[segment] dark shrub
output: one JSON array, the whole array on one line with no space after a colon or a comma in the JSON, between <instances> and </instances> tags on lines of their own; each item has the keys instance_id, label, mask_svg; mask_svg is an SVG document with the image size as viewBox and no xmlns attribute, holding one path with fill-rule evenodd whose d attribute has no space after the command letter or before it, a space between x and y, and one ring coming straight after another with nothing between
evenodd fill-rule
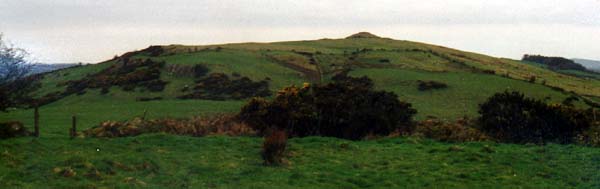
<instances>
[{"instance_id":1,"label":"dark shrub","mask_svg":"<svg viewBox=\"0 0 600 189\"><path fill-rule=\"evenodd\" d=\"M382 63L390 63L390 60L388 59L380 59L379 62Z\"/></svg>"},{"instance_id":2,"label":"dark shrub","mask_svg":"<svg viewBox=\"0 0 600 189\"><path fill-rule=\"evenodd\" d=\"M286 148L287 142L287 135L285 131L275 131L265 137L261 153L265 165L279 165L283 163L284 159L284 153Z\"/></svg>"},{"instance_id":3,"label":"dark shrub","mask_svg":"<svg viewBox=\"0 0 600 189\"><path fill-rule=\"evenodd\" d=\"M276 97L271 102L261 99L253 99L242 108L240 115L241 119L257 130L262 133L275 128L286 130L290 136L296 136L300 137L317 135L318 136L327 136L357 140L369 135L386 135L397 130L410 130L412 123L412 118L416 112L409 103L401 102L394 93L382 91L375 91L371 80L365 77L355 78L344 76L335 76L331 84L311 86L307 84L301 88L292 86L279 91Z\"/></svg>"},{"instance_id":4,"label":"dark shrub","mask_svg":"<svg viewBox=\"0 0 600 189\"><path fill-rule=\"evenodd\" d=\"M473 123L467 119L462 119L452 123L446 123L442 121L438 120L427 120L420 122L417 126L415 131L415 135L430 138L441 141L448 142L460 142L483 141L488 139L487 136L478 130L472 127Z\"/></svg>"},{"instance_id":5,"label":"dark shrub","mask_svg":"<svg viewBox=\"0 0 600 189\"><path fill-rule=\"evenodd\" d=\"M144 102L145 101L150 101L161 100L164 98L160 97L140 97L136 98L136 101L140 101Z\"/></svg>"},{"instance_id":6,"label":"dark shrub","mask_svg":"<svg viewBox=\"0 0 600 189\"><path fill-rule=\"evenodd\" d=\"M435 89L440 89L447 88L447 84L441 82L435 81L424 81L418 80L418 89L419 91L423 91Z\"/></svg>"},{"instance_id":7,"label":"dark shrub","mask_svg":"<svg viewBox=\"0 0 600 189\"><path fill-rule=\"evenodd\" d=\"M146 87L145 88L152 92L158 92L163 91L165 87L168 82L167 82L160 80L149 80L151 81L144 82L139 85Z\"/></svg>"},{"instance_id":8,"label":"dark shrub","mask_svg":"<svg viewBox=\"0 0 600 189\"><path fill-rule=\"evenodd\" d=\"M196 64L196 66L195 64L193 68L194 70L194 76L195 78L199 78L204 77L208 72L209 74L209 69L204 65L200 64Z\"/></svg>"},{"instance_id":9,"label":"dark shrub","mask_svg":"<svg viewBox=\"0 0 600 189\"><path fill-rule=\"evenodd\" d=\"M1 84L0 85L0 111L5 111L9 108L14 107L26 107L32 103L33 99L30 94L41 87L41 83L40 80L42 77L38 75L34 75Z\"/></svg>"},{"instance_id":10,"label":"dark shrub","mask_svg":"<svg viewBox=\"0 0 600 189\"><path fill-rule=\"evenodd\" d=\"M490 136L498 140L506 142L523 143L543 143L547 142L566 143L572 142L575 136L590 126L591 120L586 112L569 107L557 105L550 106L538 100L527 98L522 94L518 92L507 92L498 93L489 98L485 103L481 104L479 112L481 116L479 119L481 130Z\"/></svg>"},{"instance_id":11,"label":"dark shrub","mask_svg":"<svg viewBox=\"0 0 600 189\"><path fill-rule=\"evenodd\" d=\"M102 94L106 94L110 92L110 88L108 87L102 87L101 91L99 92Z\"/></svg>"},{"instance_id":12,"label":"dark shrub","mask_svg":"<svg viewBox=\"0 0 600 189\"><path fill-rule=\"evenodd\" d=\"M533 83L535 83L536 79L536 76L530 76L528 80L528 82Z\"/></svg>"},{"instance_id":13,"label":"dark shrub","mask_svg":"<svg viewBox=\"0 0 600 189\"><path fill-rule=\"evenodd\" d=\"M246 77L242 77L238 79L230 79L225 73L211 73L209 76L196 81L196 85L193 89L192 93L181 96L178 98L185 99L203 99L216 100L239 99L244 99L252 97L261 97L270 96L269 84L266 80L255 82Z\"/></svg>"},{"instance_id":14,"label":"dark shrub","mask_svg":"<svg viewBox=\"0 0 600 189\"><path fill-rule=\"evenodd\" d=\"M142 51L142 52L146 52L149 53L150 56L155 57L160 55L164 53L165 52L163 48L160 46L151 46L143 50Z\"/></svg>"},{"instance_id":15,"label":"dark shrub","mask_svg":"<svg viewBox=\"0 0 600 189\"><path fill-rule=\"evenodd\" d=\"M566 98L565 98L562 102L561 104L567 106L574 107L573 102L578 101L580 101L578 100L580 99L575 96L570 96Z\"/></svg>"},{"instance_id":16,"label":"dark shrub","mask_svg":"<svg viewBox=\"0 0 600 189\"><path fill-rule=\"evenodd\" d=\"M600 147L600 122L596 122L593 126L579 134L577 137L577 142L580 144L592 146L596 147Z\"/></svg>"},{"instance_id":17,"label":"dark shrub","mask_svg":"<svg viewBox=\"0 0 600 189\"><path fill-rule=\"evenodd\" d=\"M62 94L61 98L72 94L83 94L86 88L101 88L101 94L105 94L108 93L111 86L120 86L125 91L132 91L137 87L142 87L153 92L162 91L167 83L167 82L160 80L160 69L164 66L164 62L156 62L149 59L142 60L140 59L122 59L120 63L112 65L109 67L95 74L86 76L84 79L68 81L66 90Z\"/></svg>"},{"instance_id":18,"label":"dark shrub","mask_svg":"<svg viewBox=\"0 0 600 189\"><path fill-rule=\"evenodd\" d=\"M195 136L219 135L238 136L255 136L256 132L247 125L239 121L235 115L215 115L208 117L196 117L184 119L173 119L169 118L146 120L142 118L136 118L132 120L123 122L105 121L98 125L83 131L86 136L95 137L122 137L135 136L147 133L158 133L162 132L176 135Z\"/></svg>"},{"instance_id":19,"label":"dark shrub","mask_svg":"<svg viewBox=\"0 0 600 189\"><path fill-rule=\"evenodd\" d=\"M495 73L495 71L493 70L482 70L482 73L487 74L494 75Z\"/></svg>"},{"instance_id":20,"label":"dark shrub","mask_svg":"<svg viewBox=\"0 0 600 189\"><path fill-rule=\"evenodd\" d=\"M4 122L0 123L0 139L4 139L16 137L27 136L30 134L21 122L13 121L11 122Z\"/></svg>"}]
</instances>

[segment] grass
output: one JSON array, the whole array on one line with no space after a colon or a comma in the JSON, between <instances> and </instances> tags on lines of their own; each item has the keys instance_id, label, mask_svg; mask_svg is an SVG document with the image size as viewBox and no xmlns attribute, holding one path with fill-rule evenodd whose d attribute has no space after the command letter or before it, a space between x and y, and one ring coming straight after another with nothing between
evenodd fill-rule
<instances>
[{"instance_id":1,"label":"grass","mask_svg":"<svg viewBox=\"0 0 600 189\"><path fill-rule=\"evenodd\" d=\"M454 120L463 116L474 117L478 116L478 104L482 103L495 93L507 90L515 90L520 91L528 96L540 99L549 99L547 103L559 103L570 95L558 92L544 86L502 77L491 75L468 73L455 73L449 72L445 73L414 70L386 69L357 69L349 73L354 76L367 76L373 79L378 89L382 89L389 90L398 94L400 99L412 103L419 112L416 119L424 119L428 116L433 116L450 120ZM431 80L446 83L449 88L426 91L420 91L416 88L418 84L417 80ZM577 106L586 107L582 103L578 102Z\"/></svg>"},{"instance_id":2,"label":"grass","mask_svg":"<svg viewBox=\"0 0 600 189\"><path fill-rule=\"evenodd\" d=\"M110 120L128 120L137 116L143 116L144 112L147 111L147 117L152 118L173 117L177 118L213 114L238 112L244 101L221 101L199 100L168 100L141 102L134 101L133 97L122 96L109 98L96 94L90 93L100 93L96 90L82 96L72 96L52 104L40 108L40 119L41 135L58 136L66 136L71 124L71 116L76 115L78 119L78 129L85 129L97 125L103 121ZM22 122L31 129L33 126L33 109L27 109L23 110L17 110L0 114L0 122L12 120L18 120Z\"/></svg>"},{"instance_id":3,"label":"grass","mask_svg":"<svg viewBox=\"0 0 600 189\"><path fill-rule=\"evenodd\" d=\"M23 138L0 141L2 147L0 167L0 187L5 188L91 188L98 187L121 188L144 187L177 188L367 188L576 188L600 188L600 149L569 145L549 145L545 146L484 143L451 144L413 138L397 138L366 141L352 141L330 138L313 137L292 139L289 143L288 164L280 167L263 166L259 154L262 139L250 137L205 137L197 138L154 134L135 137L108 139L78 139L70 140L65 137L32 139ZM53 169L71 167L77 174L71 178L54 173Z\"/></svg>"}]
</instances>

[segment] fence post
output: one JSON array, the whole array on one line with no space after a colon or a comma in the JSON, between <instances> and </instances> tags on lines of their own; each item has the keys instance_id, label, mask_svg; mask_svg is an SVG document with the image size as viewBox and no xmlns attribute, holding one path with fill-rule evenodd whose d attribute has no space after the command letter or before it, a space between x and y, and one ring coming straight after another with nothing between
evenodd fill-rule
<instances>
[{"instance_id":1,"label":"fence post","mask_svg":"<svg viewBox=\"0 0 600 189\"><path fill-rule=\"evenodd\" d=\"M72 127L70 131L70 133L71 139L75 138L77 136L76 121L76 116L74 115L72 115Z\"/></svg>"},{"instance_id":2,"label":"fence post","mask_svg":"<svg viewBox=\"0 0 600 189\"><path fill-rule=\"evenodd\" d=\"M596 116L596 109L595 108L591 109L593 110L593 114L594 122L596 122L597 121Z\"/></svg>"},{"instance_id":3,"label":"fence post","mask_svg":"<svg viewBox=\"0 0 600 189\"><path fill-rule=\"evenodd\" d=\"M34 135L35 137L39 137L39 108L37 104L34 109Z\"/></svg>"},{"instance_id":4,"label":"fence post","mask_svg":"<svg viewBox=\"0 0 600 189\"><path fill-rule=\"evenodd\" d=\"M142 118L142 120L145 120L147 114L147 110L144 110Z\"/></svg>"}]
</instances>

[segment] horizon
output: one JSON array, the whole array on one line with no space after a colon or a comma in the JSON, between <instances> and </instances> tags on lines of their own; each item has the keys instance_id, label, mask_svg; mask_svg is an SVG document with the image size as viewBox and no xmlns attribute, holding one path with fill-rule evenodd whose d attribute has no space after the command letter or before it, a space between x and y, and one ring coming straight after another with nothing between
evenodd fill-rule
<instances>
[{"instance_id":1,"label":"horizon","mask_svg":"<svg viewBox=\"0 0 600 189\"><path fill-rule=\"evenodd\" d=\"M367 3L360 1L263 1L259 2L231 1L225 2L209 0L199 1L180 0L176 2L168 1L149 2L136 0L124 2L110 0L101 2L60 0L51 2L30 0L9 0L0 5L1 12L0 29L6 40L31 53L33 59L46 63L73 63L77 62L96 63L130 51L142 49L152 45L167 45L171 44L198 45L256 42L269 42L342 38L361 31L366 31L382 37L439 45L460 50L519 60L523 54L535 54L595 60L600 60L600 35L600 14L600 0L581 0L565 2L556 0L537 1L529 0L516 2L492 1L470 1L464 0L449 2L444 1L422 2L412 0L394 1L380 1L376 3Z\"/></svg>"}]
</instances>

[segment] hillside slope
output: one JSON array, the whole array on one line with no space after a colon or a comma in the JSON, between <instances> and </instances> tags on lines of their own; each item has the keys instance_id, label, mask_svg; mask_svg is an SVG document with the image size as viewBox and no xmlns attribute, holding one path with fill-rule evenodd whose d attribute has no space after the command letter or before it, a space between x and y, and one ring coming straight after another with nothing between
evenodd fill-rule
<instances>
[{"instance_id":1,"label":"hillside slope","mask_svg":"<svg viewBox=\"0 0 600 189\"><path fill-rule=\"evenodd\" d=\"M394 40L361 33L345 39L329 39L267 43L246 43L194 46L173 45L165 46L153 46L143 50L126 53L113 59L97 64L74 67L43 74L40 88L35 91L35 96L48 101L41 109L43 122L50 124L48 132L58 134L64 134L72 114L80 115L83 128L90 127L104 120L127 119L145 112L150 117L184 117L193 115L236 112L250 96L267 96L288 85L301 85L305 82L326 83L333 75L346 71L353 76L367 76L374 80L377 88L395 92L400 98L413 104L418 111L417 119L435 117L452 120L463 116L476 117L478 104L494 93L506 90L517 90L535 98L544 99L551 103L559 103L573 95L579 98L575 105L584 108L589 107L584 101L597 103L600 98L600 81L561 74L537 66L524 64L519 61L494 57L427 44L401 40ZM21 120L30 125L31 108L0 114L0 120ZM435 81L447 84L448 88L420 91L417 86L424 81Z\"/></svg>"}]
</instances>

